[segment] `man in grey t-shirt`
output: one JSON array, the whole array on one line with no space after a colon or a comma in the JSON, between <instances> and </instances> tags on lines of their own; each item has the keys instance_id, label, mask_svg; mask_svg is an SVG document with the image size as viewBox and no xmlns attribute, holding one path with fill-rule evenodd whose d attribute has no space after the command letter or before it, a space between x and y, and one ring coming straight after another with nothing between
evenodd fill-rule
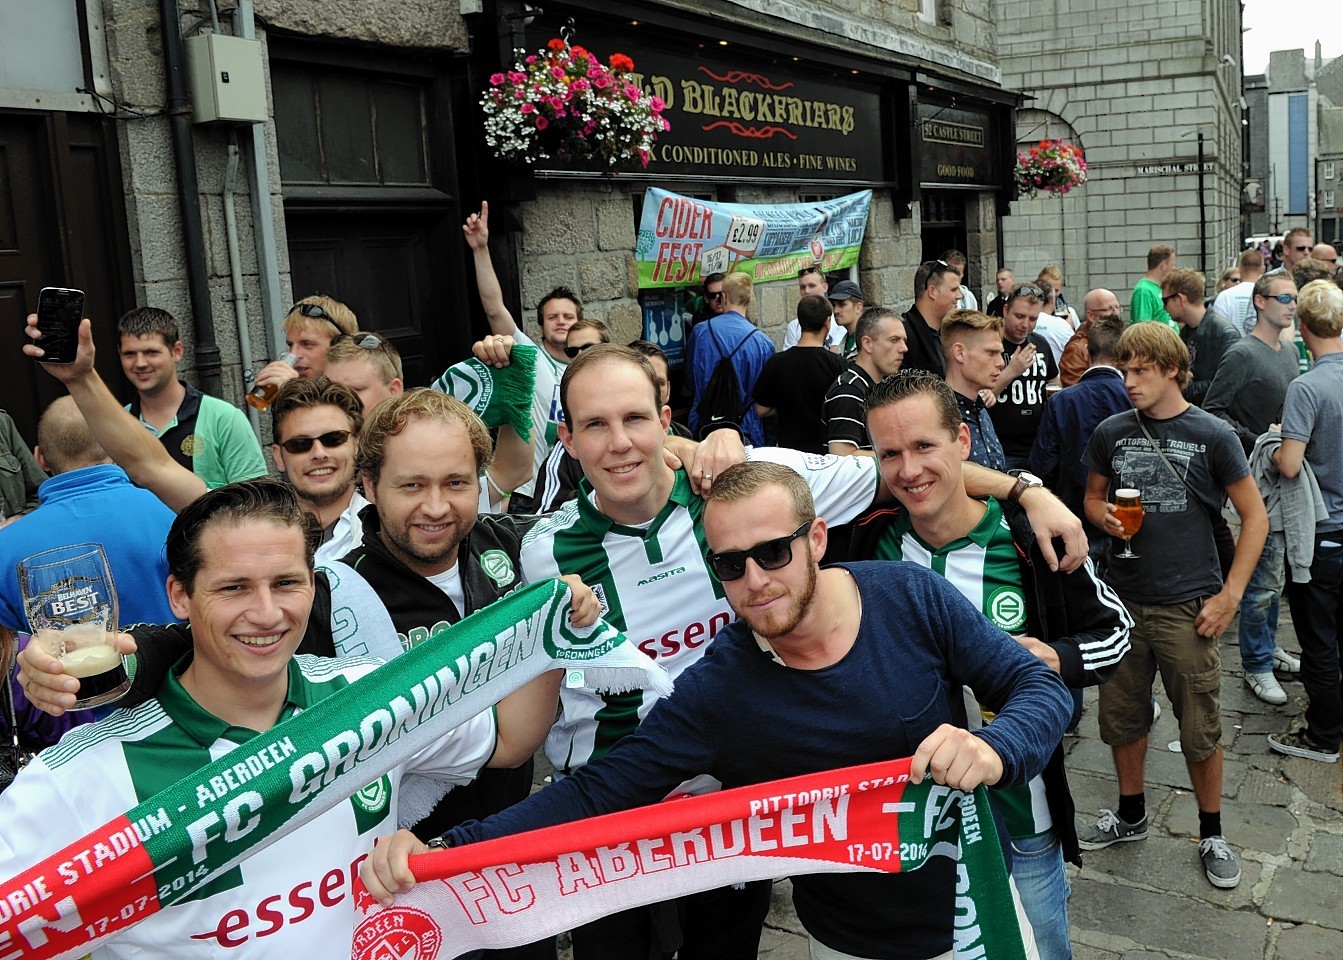
<instances>
[{"instance_id":1,"label":"man in grey t-shirt","mask_svg":"<svg viewBox=\"0 0 1343 960\"><path fill-rule=\"evenodd\" d=\"M1190 379L1189 352L1172 329L1158 323L1136 323L1122 334L1115 354L1135 409L1107 418L1095 429L1083 458L1089 472L1084 504L1087 520L1115 538L1125 531L1110 497L1115 489L1132 488L1140 492L1144 514L1141 528L1131 536L1135 560L1112 550L1106 577L1135 619L1130 652L1109 682L1100 688L1099 723L1102 740L1111 746L1120 793L1117 811L1103 810L1097 822L1078 829L1081 849L1101 849L1117 842L1143 840L1147 834L1144 777L1148 729L1152 721L1152 684L1158 669L1179 721L1182 752L1198 806L1201 858L1206 877L1215 887L1232 888L1240 882L1240 863L1221 832L1222 765L1219 645L1217 641L1231 622L1269 529L1267 515L1242 450L1227 425L1187 402L1181 391ZM1242 530L1229 575L1223 583L1213 536L1213 520L1227 494L1242 517Z\"/></svg>"},{"instance_id":2,"label":"man in grey t-shirt","mask_svg":"<svg viewBox=\"0 0 1343 960\"><path fill-rule=\"evenodd\" d=\"M1270 424L1280 421L1288 385L1299 373L1298 354L1291 339L1282 340L1285 331L1290 338L1297 304L1297 287L1286 271L1274 271L1261 277L1254 285L1252 303L1257 319L1250 333L1227 350L1203 401L1203 409L1229 423L1236 432L1247 455ZM1283 532L1271 532L1240 605L1239 639L1245 683L1260 700L1275 705L1287 703L1287 696L1273 673L1275 663L1286 670L1299 669L1299 661L1279 649L1276 634L1285 576Z\"/></svg>"},{"instance_id":3,"label":"man in grey t-shirt","mask_svg":"<svg viewBox=\"0 0 1343 960\"><path fill-rule=\"evenodd\" d=\"M1285 481L1295 479L1308 462L1319 485L1329 515L1316 523L1309 582L1292 582L1287 590L1294 623L1302 651L1302 677L1309 699L1304 730L1268 736L1268 744L1274 752L1325 762L1337 762L1343 734L1343 689L1340 685L1339 653L1343 582L1343 339L1343 292L1329 281L1319 280L1307 284L1300 293L1300 332L1315 360L1312 369L1292 383L1287 392L1282 428L1283 441L1275 460Z\"/></svg>"}]
</instances>

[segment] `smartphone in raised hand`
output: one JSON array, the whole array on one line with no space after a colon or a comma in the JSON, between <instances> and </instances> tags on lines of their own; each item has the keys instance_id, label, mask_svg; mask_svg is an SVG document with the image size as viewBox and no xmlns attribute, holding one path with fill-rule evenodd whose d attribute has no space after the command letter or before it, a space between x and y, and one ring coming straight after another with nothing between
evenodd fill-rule
<instances>
[{"instance_id":1,"label":"smartphone in raised hand","mask_svg":"<svg viewBox=\"0 0 1343 960\"><path fill-rule=\"evenodd\" d=\"M38 362L47 363L74 363L77 354L79 326L83 316L85 297L84 291L70 288L45 287L40 290L37 313L37 327L42 335L38 343L44 353Z\"/></svg>"}]
</instances>

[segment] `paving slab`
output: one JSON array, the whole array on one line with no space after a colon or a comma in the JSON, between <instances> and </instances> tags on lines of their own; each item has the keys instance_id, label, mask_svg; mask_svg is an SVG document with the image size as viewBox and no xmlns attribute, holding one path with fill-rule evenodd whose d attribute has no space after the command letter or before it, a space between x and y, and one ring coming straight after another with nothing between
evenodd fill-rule
<instances>
[{"instance_id":1,"label":"paving slab","mask_svg":"<svg viewBox=\"0 0 1343 960\"><path fill-rule=\"evenodd\" d=\"M1343 906L1340 902L1340 885L1326 874L1308 873L1295 866L1278 868L1271 882L1262 908L1265 913L1278 919L1301 923L1307 923L1334 930L1343 928Z\"/></svg>"},{"instance_id":2,"label":"paving slab","mask_svg":"<svg viewBox=\"0 0 1343 960\"><path fill-rule=\"evenodd\" d=\"M1312 800L1334 810L1343 811L1343 783L1341 779L1343 774L1338 763L1327 764L1312 760L1274 755L1275 766L1280 770L1281 776Z\"/></svg>"},{"instance_id":3,"label":"paving slab","mask_svg":"<svg viewBox=\"0 0 1343 960\"><path fill-rule=\"evenodd\" d=\"M1271 854L1286 854L1288 840L1297 832L1299 820L1284 808L1236 802L1223 806L1222 817L1224 834L1237 850L1253 850ZM1173 836L1188 838L1198 836L1199 828L1196 804L1185 804L1172 809L1164 824L1165 829Z\"/></svg>"},{"instance_id":4,"label":"paving slab","mask_svg":"<svg viewBox=\"0 0 1343 960\"><path fill-rule=\"evenodd\" d=\"M1311 925L1297 925L1281 931L1276 943L1272 956L1277 960L1337 960L1343 956L1343 933Z\"/></svg>"},{"instance_id":5,"label":"paving slab","mask_svg":"<svg viewBox=\"0 0 1343 960\"><path fill-rule=\"evenodd\" d=\"M1210 960L1263 960L1268 930L1263 918L1251 912L1227 909L1184 896L1172 891L1150 891L1111 881L1089 880L1085 874L1074 883L1074 894L1070 903L1070 916L1075 927L1089 931L1098 931L1149 951L1165 951L1182 956ZM1207 883L1195 874L1194 879Z\"/></svg>"},{"instance_id":6,"label":"paving slab","mask_svg":"<svg viewBox=\"0 0 1343 960\"><path fill-rule=\"evenodd\" d=\"M1235 910L1253 908L1252 893L1261 876L1262 864L1242 858L1242 882L1235 889L1218 889L1207 882L1199 857L1197 844L1190 839L1150 835L1147 840L1116 844L1103 850L1084 852L1084 864L1080 876L1092 879L1098 874L1122 879L1131 884L1163 891L1179 891L1193 899Z\"/></svg>"},{"instance_id":7,"label":"paving slab","mask_svg":"<svg viewBox=\"0 0 1343 960\"><path fill-rule=\"evenodd\" d=\"M1329 873L1343 877L1343 836L1321 833L1317 833L1312 840L1308 855L1303 868L1308 872L1318 872ZM1343 957L1343 951L1338 955ZM1343 909L1342 903L1339 909Z\"/></svg>"}]
</instances>

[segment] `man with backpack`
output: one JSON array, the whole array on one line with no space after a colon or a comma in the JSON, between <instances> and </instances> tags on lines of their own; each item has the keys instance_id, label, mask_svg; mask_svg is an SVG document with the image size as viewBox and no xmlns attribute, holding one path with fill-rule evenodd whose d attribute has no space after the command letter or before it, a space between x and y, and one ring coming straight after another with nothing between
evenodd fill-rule
<instances>
[{"instance_id":1,"label":"man with backpack","mask_svg":"<svg viewBox=\"0 0 1343 960\"><path fill-rule=\"evenodd\" d=\"M690 427L700 437L720 426L739 427L746 441L758 446L764 443L763 424L753 408L751 397L757 380L766 362L775 352L774 343L745 316L752 300L753 282L748 273L732 272L723 279L724 312L696 326L691 332L689 372L694 395L689 418Z\"/></svg>"}]
</instances>

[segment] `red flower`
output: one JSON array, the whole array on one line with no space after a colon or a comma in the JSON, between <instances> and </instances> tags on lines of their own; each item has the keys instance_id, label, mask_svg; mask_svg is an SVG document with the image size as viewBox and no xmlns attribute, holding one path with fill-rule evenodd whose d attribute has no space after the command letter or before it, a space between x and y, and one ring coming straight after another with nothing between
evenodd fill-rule
<instances>
[{"instance_id":1,"label":"red flower","mask_svg":"<svg viewBox=\"0 0 1343 960\"><path fill-rule=\"evenodd\" d=\"M626 72L631 71L635 68L632 59L625 55L620 53L616 53L611 56L609 62L610 69L613 71Z\"/></svg>"},{"instance_id":2,"label":"red flower","mask_svg":"<svg viewBox=\"0 0 1343 960\"><path fill-rule=\"evenodd\" d=\"M565 41L559 38L552 38L547 44L547 49L548 49L554 52L560 52L564 50L566 46Z\"/></svg>"}]
</instances>

